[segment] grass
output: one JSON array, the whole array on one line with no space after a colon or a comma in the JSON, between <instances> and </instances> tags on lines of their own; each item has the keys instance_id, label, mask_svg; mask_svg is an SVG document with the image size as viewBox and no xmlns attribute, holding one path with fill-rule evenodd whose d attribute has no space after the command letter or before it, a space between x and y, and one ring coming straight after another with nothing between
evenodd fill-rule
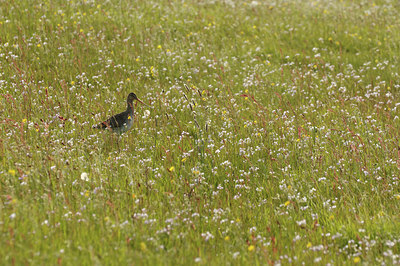
<instances>
[{"instance_id":1,"label":"grass","mask_svg":"<svg viewBox=\"0 0 400 266\"><path fill-rule=\"evenodd\" d=\"M357 264L400 263L399 114L400 25L398 19L399 5L397 1L214 1L26 1L0 2L0 247L1 264L215 264L296 264L306 263ZM137 105L134 128L121 136L91 129L93 125L124 109L127 95L132 91L151 107Z\"/></svg>"}]
</instances>

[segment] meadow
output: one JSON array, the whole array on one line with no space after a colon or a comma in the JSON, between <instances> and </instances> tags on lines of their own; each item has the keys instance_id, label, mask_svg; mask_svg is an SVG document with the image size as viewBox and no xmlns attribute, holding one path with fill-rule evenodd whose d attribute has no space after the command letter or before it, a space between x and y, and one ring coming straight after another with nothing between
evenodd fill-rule
<instances>
[{"instance_id":1,"label":"meadow","mask_svg":"<svg viewBox=\"0 0 400 266\"><path fill-rule=\"evenodd\" d=\"M326 0L246 1L183 0L139 1L18 0L0 2L0 265L7 265L160 265L347 264L400 264L400 124L399 120L400 62L400 2L393 0L330 1ZM132 91L150 107L137 104L134 127L123 135L92 129L94 125L126 108L126 97Z\"/></svg>"}]
</instances>

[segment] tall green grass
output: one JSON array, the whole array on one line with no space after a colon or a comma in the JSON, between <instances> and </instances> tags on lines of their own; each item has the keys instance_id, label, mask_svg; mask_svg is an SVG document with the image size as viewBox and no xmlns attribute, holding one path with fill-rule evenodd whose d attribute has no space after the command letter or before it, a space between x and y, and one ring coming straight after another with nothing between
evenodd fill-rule
<instances>
[{"instance_id":1,"label":"tall green grass","mask_svg":"<svg viewBox=\"0 0 400 266\"><path fill-rule=\"evenodd\" d=\"M399 3L395 1L145 1L24 1L0 2L0 247L0 259L3 264L258 264L328 264L381 263L396 264L400 262L399 117ZM137 105L134 128L122 135L91 129L93 125L124 109L127 95L132 91L151 107Z\"/></svg>"}]
</instances>

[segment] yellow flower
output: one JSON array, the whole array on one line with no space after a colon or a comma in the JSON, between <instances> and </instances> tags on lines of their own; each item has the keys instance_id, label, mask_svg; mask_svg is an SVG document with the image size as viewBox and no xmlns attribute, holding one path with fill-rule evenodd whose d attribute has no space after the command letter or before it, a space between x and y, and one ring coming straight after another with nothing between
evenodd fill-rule
<instances>
[{"instance_id":1,"label":"yellow flower","mask_svg":"<svg viewBox=\"0 0 400 266\"><path fill-rule=\"evenodd\" d=\"M254 252L255 246L254 245L250 245L249 247L248 245L248 251L252 252L253 250Z\"/></svg>"},{"instance_id":2,"label":"yellow flower","mask_svg":"<svg viewBox=\"0 0 400 266\"><path fill-rule=\"evenodd\" d=\"M360 257L356 256L358 257L356 257L353 259L354 263L359 263L361 261Z\"/></svg>"},{"instance_id":3,"label":"yellow flower","mask_svg":"<svg viewBox=\"0 0 400 266\"><path fill-rule=\"evenodd\" d=\"M136 196L133 192L132 194L132 198L135 199L136 197Z\"/></svg>"},{"instance_id":4,"label":"yellow flower","mask_svg":"<svg viewBox=\"0 0 400 266\"><path fill-rule=\"evenodd\" d=\"M312 243L310 242L308 242L306 246L308 248L312 247Z\"/></svg>"},{"instance_id":5,"label":"yellow flower","mask_svg":"<svg viewBox=\"0 0 400 266\"><path fill-rule=\"evenodd\" d=\"M84 195L86 196L84 197L89 197L90 192L88 191L86 191Z\"/></svg>"},{"instance_id":6,"label":"yellow flower","mask_svg":"<svg viewBox=\"0 0 400 266\"><path fill-rule=\"evenodd\" d=\"M128 117L128 120L132 119L131 118L130 114Z\"/></svg>"},{"instance_id":7,"label":"yellow flower","mask_svg":"<svg viewBox=\"0 0 400 266\"><path fill-rule=\"evenodd\" d=\"M187 157L183 158L182 158L181 162L185 162L187 159Z\"/></svg>"},{"instance_id":8,"label":"yellow flower","mask_svg":"<svg viewBox=\"0 0 400 266\"><path fill-rule=\"evenodd\" d=\"M41 46L41 44L37 44L37 47L40 48Z\"/></svg>"},{"instance_id":9,"label":"yellow flower","mask_svg":"<svg viewBox=\"0 0 400 266\"><path fill-rule=\"evenodd\" d=\"M224 240L227 241L231 240L230 239L230 237L229 236L225 236Z\"/></svg>"},{"instance_id":10,"label":"yellow flower","mask_svg":"<svg viewBox=\"0 0 400 266\"><path fill-rule=\"evenodd\" d=\"M284 204L286 206L288 206L290 203L290 201L286 201Z\"/></svg>"},{"instance_id":11,"label":"yellow flower","mask_svg":"<svg viewBox=\"0 0 400 266\"><path fill-rule=\"evenodd\" d=\"M136 58L136 62L139 62L141 60L138 58Z\"/></svg>"},{"instance_id":12,"label":"yellow flower","mask_svg":"<svg viewBox=\"0 0 400 266\"><path fill-rule=\"evenodd\" d=\"M125 80L129 82L130 80L130 78L128 78Z\"/></svg>"},{"instance_id":13,"label":"yellow flower","mask_svg":"<svg viewBox=\"0 0 400 266\"><path fill-rule=\"evenodd\" d=\"M15 176L16 172L15 170L11 169L9 169L8 172L10 174L13 176Z\"/></svg>"},{"instance_id":14,"label":"yellow flower","mask_svg":"<svg viewBox=\"0 0 400 266\"><path fill-rule=\"evenodd\" d=\"M83 29L80 29L80 33L83 33Z\"/></svg>"},{"instance_id":15,"label":"yellow flower","mask_svg":"<svg viewBox=\"0 0 400 266\"><path fill-rule=\"evenodd\" d=\"M172 165L168 170L170 171L168 172L173 172L175 169L174 165L173 167Z\"/></svg>"},{"instance_id":16,"label":"yellow flower","mask_svg":"<svg viewBox=\"0 0 400 266\"><path fill-rule=\"evenodd\" d=\"M73 81L71 81L71 85L74 85L76 83Z\"/></svg>"},{"instance_id":17,"label":"yellow flower","mask_svg":"<svg viewBox=\"0 0 400 266\"><path fill-rule=\"evenodd\" d=\"M145 243L143 242L140 243L140 248L143 252L147 251L147 247Z\"/></svg>"},{"instance_id":18,"label":"yellow flower","mask_svg":"<svg viewBox=\"0 0 400 266\"><path fill-rule=\"evenodd\" d=\"M27 121L27 119L25 117L22 121L22 123L26 123Z\"/></svg>"},{"instance_id":19,"label":"yellow flower","mask_svg":"<svg viewBox=\"0 0 400 266\"><path fill-rule=\"evenodd\" d=\"M163 46L159 45L158 44L157 49L162 49L162 47Z\"/></svg>"}]
</instances>

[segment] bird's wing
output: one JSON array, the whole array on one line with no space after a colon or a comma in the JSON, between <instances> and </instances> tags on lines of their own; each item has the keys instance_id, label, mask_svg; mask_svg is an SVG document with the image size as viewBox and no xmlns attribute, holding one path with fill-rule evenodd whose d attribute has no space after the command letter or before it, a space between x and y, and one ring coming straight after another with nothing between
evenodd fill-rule
<instances>
[{"instance_id":1,"label":"bird's wing","mask_svg":"<svg viewBox=\"0 0 400 266\"><path fill-rule=\"evenodd\" d=\"M124 122L125 124L127 120L129 115L127 112L123 112L109 118L109 119L101 123L98 127L99 128L105 129L106 128L117 128L123 126Z\"/></svg>"}]
</instances>

